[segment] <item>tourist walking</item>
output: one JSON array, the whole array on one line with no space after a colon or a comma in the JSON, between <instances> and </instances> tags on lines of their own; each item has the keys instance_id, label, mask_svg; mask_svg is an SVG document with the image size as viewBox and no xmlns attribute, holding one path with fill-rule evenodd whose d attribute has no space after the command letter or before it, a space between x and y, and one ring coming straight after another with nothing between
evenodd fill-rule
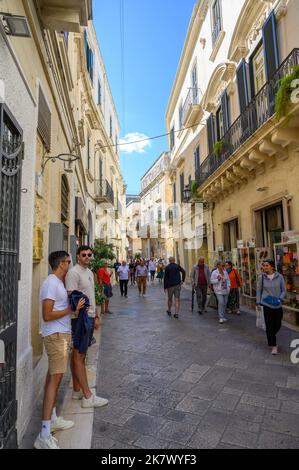
<instances>
[{"instance_id":1,"label":"tourist walking","mask_svg":"<svg viewBox=\"0 0 299 470\"><path fill-rule=\"evenodd\" d=\"M162 284L164 278L164 274L165 268L164 264L162 260L159 260L157 268L157 279L159 279L159 283Z\"/></svg>"},{"instance_id":2,"label":"tourist walking","mask_svg":"<svg viewBox=\"0 0 299 470\"><path fill-rule=\"evenodd\" d=\"M131 258L130 264L129 262L129 266L130 276L131 286L134 285L135 285L135 271L136 267L135 263Z\"/></svg>"},{"instance_id":3,"label":"tourist walking","mask_svg":"<svg viewBox=\"0 0 299 470\"><path fill-rule=\"evenodd\" d=\"M169 263L165 268L164 281L164 290L168 295L168 304L167 315L171 316L172 305L172 301L173 295L175 298L175 309L174 318L179 319L180 304L180 300L181 284L185 282L186 273L184 269L179 265L175 263L175 258L170 256Z\"/></svg>"},{"instance_id":4,"label":"tourist walking","mask_svg":"<svg viewBox=\"0 0 299 470\"><path fill-rule=\"evenodd\" d=\"M139 293L139 297L141 294L144 298L146 295L146 290L148 275L148 270L143 260L141 260L136 269L136 276Z\"/></svg>"},{"instance_id":5,"label":"tourist walking","mask_svg":"<svg viewBox=\"0 0 299 470\"><path fill-rule=\"evenodd\" d=\"M229 313L240 315L240 303L239 288L243 286L243 282L237 270L233 266L232 261L226 261L225 266L226 270L229 276L231 286L230 291L228 298L227 307Z\"/></svg>"},{"instance_id":6,"label":"tourist walking","mask_svg":"<svg viewBox=\"0 0 299 470\"><path fill-rule=\"evenodd\" d=\"M156 270L157 265L153 257L151 257L151 259L149 261L148 267L150 274L151 282L155 282L154 281Z\"/></svg>"},{"instance_id":7,"label":"tourist walking","mask_svg":"<svg viewBox=\"0 0 299 470\"><path fill-rule=\"evenodd\" d=\"M265 321L268 344L272 349L271 352L274 355L278 354L278 351L276 335L280 331L283 315L283 310L282 308L283 300L286 294L285 282L283 276L275 270L275 264L273 260L269 259L264 261L262 265L263 267L263 272L258 277L256 303L259 310L263 307L264 317Z\"/></svg>"},{"instance_id":8,"label":"tourist walking","mask_svg":"<svg viewBox=\"0 0 299 470\"><path fill-rule=\"evenodd\" d=\"M115 273L115 280L117 284L119 280L118 273L118 271L117 273L119 266L120 268L121 264L118 259L117 261L116 259L116 261L113 266Z\"/></svg>"},{"instance_id":9,"label":"tourist walking","mask_svg":"<svg viewBox=\"0 0 299 470\"><path fill-rule=\"evenodd\" d=\"M228 273L225 270L225 264L221 262L217 262L217 268L212 272L211 277L211 283L213 286L214 292L217 298L218 302L218 307L219 323L223 323L227 321L225 314L228 297L230 290L230 281Z\"/></svg>"},{"instance_id":10,"label":"tourist walking","mask_svg":"<svg viewBox=\"0 0 299 470\"><path fill-rule=\"evenodd\" d=\"M122 263L117 272L118 272L120 287L121 296L126 298L129 296L127 295L128 289L128 284L130 272L129 266L127 265L126 261L122 261Z\"/></svg>"},{"instance_id":11,"label":"tourist walking","mask_svg":"<svg viewBox=\"0 0 299 470\"><path fill-rule=\"evenodd\" d=\"M59 449L58 442L52 435L51 432L68 429L74 426L74 422L69 420L65 420L61 417L57 417L56 412L56 398L59 385L63 376L67 369L71 340L71 316L72 312L69 305L69 301L67 291L64 285L64 280L69 268L71 262L69 254L64 251L58 251L50 254L48 259L52 272L46 279L42 285L40 293L41 313L41 332L45 348L48 358L48 370L45 384L43 406L41 430L35 441L34 446L37 449ZM78 312L84 305L85 301L80 299L77 306Z\"/></svg>"},{"instance_id":12,"label":"tourist walking","mask_svg":"<svg viewBox=\"0 0 299 470\"><path fill-rule=\"evenodd\" d=\"M103 266L104 267L99 268L97 272L97 279L100 286L103 286L104 290L104 294L106 297L106 299L104 303L104 313L112 314L113 312L109 310L109 301L110 299L113 295L111 281L111 277L114 273L112 271L108 271L108 261L104 261Z\"/></svg>"},{"instance_id":13,"label":"tourist walking","mask_svg":"<svg viewBox=\"0 0 299 470\"><path fill-rule=\"evenodd\" d=\"M78 318L78 315L72 315L72 324L73 346L71 358L71 367L73 383L73 388L72 399L81 400L81 404L82 408L91 408L104 406L108 404L108 400L97 396L92 393L89 387L87 377L85 362L87 350L91 343L93 336L94 329L99 329L100 325L100 319L96 312L94 277L93 273L89 268L92 258L92 249L86 245L78 247L77 254L77 264L68 271L65 280L65 284L69 295L76 291L82 292L89 299L89 305L86 318L88 327L88 338L83 347L81 342L82 336L81 329L82 318ZM78 337L78 346L73 340Z\"/></svg>"},{"instance_id":14,"label":"tourist walking","mask_svg":"<svg viewBox=\"0 0 299 470\"><path fill-rule=\"evenodd\" d=\"M196 292L197 301L198 307L198 313L202 315L202 312L206 312L207 292L210 281L211 274L208 266L205 262L204 257L199 257L198 264L194 266L191 273L192 287Z\"/></svg>"}]
</instances>

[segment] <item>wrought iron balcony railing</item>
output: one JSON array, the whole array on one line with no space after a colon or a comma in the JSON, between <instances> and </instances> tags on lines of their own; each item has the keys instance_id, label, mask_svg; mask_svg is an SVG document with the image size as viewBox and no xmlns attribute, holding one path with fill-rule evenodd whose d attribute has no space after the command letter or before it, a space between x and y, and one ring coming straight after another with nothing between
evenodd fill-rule
<instances>
[{"instance_id":1,"label":"wrought iron balcony railing","mask_svg":"<svg viewBox=\"0 0 299 470\"><path fill-rule=\"evenodd\" d=\"M103 181L99 180L95 180L95 195L97 202L110 202L113 206L114 202L114 192L107 180Z\"/></svg>"},{"instance_id":2,"label":"wrought iron balcony railing","mask_svg":"<svg viewBox=\"0 0 299 470\"><path fill-rule=\"evenodd\" d=\"M276 71L271 80L268 81L248 105L244 111L234 122L222 138L222 150L219 156L213 153L206 158L200 166L200 171L196 174L201 185L235 152L275 113L275 97L279 88L277 81L291 73L294 67L299 64L299 47L293 50Z\"/></svg>"},{"instance_id":3,"label":"wrought iron balcony railing","mask_svg":"<svg viewBox=\"0 0 299 470\"><path fill-rule=\"evenodd\" d=\"M190 89L187 96L183 106L182 115L182 122L183 126L186 122L186 119L189 113L190 107L194 106L199 104L199 97L198 88L190 88Z\"/></svg>"}]
</instances>

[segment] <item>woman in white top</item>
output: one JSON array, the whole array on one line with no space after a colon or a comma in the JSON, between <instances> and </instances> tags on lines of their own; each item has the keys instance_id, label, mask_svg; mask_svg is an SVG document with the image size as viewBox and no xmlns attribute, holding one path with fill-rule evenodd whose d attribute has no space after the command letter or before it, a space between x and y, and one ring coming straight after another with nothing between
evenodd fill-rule
<instances>
[{"instance_id":1,"label":"woman in white top","mask_svg":"<svg viewBox=\"0 0 299 470\"><path fill-rule=\"evenodd\" d=\"M228 297L230 290L230 285L231 287L230 280L228 274L225 270L225 263L219 262L216 264L217 268L213 271L211 275L211 284L213 284L213 288L218 301L218 305L219 323L223 323L227 321L224 315L225 313Z\"/></svg>"}]
</instances>

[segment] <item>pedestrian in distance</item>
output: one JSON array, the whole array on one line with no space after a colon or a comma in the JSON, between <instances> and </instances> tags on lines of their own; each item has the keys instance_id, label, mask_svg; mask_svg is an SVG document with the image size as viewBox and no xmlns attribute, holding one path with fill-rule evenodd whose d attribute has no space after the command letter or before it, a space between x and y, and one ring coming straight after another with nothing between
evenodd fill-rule
<instances>
[{"instance_id":1,"label":"pedestrian in distance","mask_svg":"<svg viewBox=\"0 0 299 470\"><path fill-rule=\"evenodd\" d=\"M225 263L219 261L217 264L217 269L214 270L211 275L211 283L213 286L214 292L217 298L218 302L218 307L219 323L221 324L227 321L225 314L228 297L230 290L230 281L228 273L225 270Z\"/></svg>"},{"instance_id":2,"label":"pedestrian in distance","mask_svg":"<svg viewBox=\"0 0 299 470\"><path fill-rule=\"evenodd\" d=\"M128 294L128 284L129 280L130 272L129 266L127 265L126 261L122 261L122 263L117 272L118 272L120 287L121 297L125 296L126 299L128 297L127 292Z\"/></svg>"},{"instance_id":3,"label":"pedestrian in distance","mask_svg":"<svg viewBox=\"0 0 299 470\"><path fill-rule=\"evenodd\" d=\"M156 269L157 265L153 257L151 257L151 259L149 261L148 267L150 274L151 281L153 284L155 277Z\"/></svg>"},{"instance_id":4,"label":"pedestrian in distance","mask_svg":"<svg viewBox=\"0 0 299 470\"><path fill-rule=\"evenodd\" d=\"M281 327L283 315L282 305L286 294L286 288L283 276L275 270L275 264L273 260L269 259L262 262L263 272L258 277L256 301L258 311L263 308L266 329L267 341L273 355L278 354L277 340L276 336Z\"/></svg>"},{"instance_id":5,"label":"pedestrian in distance","mask_svg":"<svg viewBox=\"0 0 299 470\"><path fill-rule=\"evenodd\" d=\"M194 266L191 273L192 287L195 290L197 299L198 309L198 313L202 315L202 312L206 312L207 294L208 287L210 286L210 282L211 274L208 266L205 262L204 257L199 257L198 264Z\"/></svg>"},{"instance_id":6,"label":"pedestrian in distance","mask_svg":"<svg viewBox=\"0 0 299 470\"><path fill-rule=\"evenodd\" d=\"M118 271L117 273L119 266L120 268L121 264L118 259L117 261L116 259L116 261L113 266L115 273L115 280L117 284L119 280L118 273Z\"/></svg>"},{"instance_id":7,"label":"pedestrian in distance","mask_svg":"<svg viewBox=\"0 0 299 470\"><path fill-rule=\"evenodd\" d=\"M79 334L79 343L82 335L80 328L80 319L77 314L72 315L72 326L73 346L71 358L71 367L73 383L73 388L72 399L81 400L81 404L82 408L91 408L104 406L108 404L108 400L94 395L91 391L88 383L85 363L87 348L91 345L94 329L99 329L100 325L100 320L96 310L94 278L93 272L89 268L92 258L92 249L86 245L81 245L77 251L77 264L68 271L65 281L66 288L69 296L76 291L82 292L89 299L89 306L87 314L88 330L88 341L86 345L83 349L75 346L74 338Z\"/></svg>"},{"instance_id":8,"label":"pedestrian in distance","mask_svg":"<svg viewBox=\"0 0 299 470\"><path fill-rule=\"evenodd\" d=\"M135 268L135 263L131 258L129 265L130 276L131 286L134 285L135 285L135 272L136 266Z\"/></svg>"},{"instance_id":9,"label":"pedestrian in distance","mask_svg":"<svg viewBox=\"0 0 299 470\"><path fill-rule=\"evenodd\" d=\"M139 297L141 294L144 298L146 295L146 291L148 275L148 270L143 260L141 260L136 269L136 276L139 293Z\"/></svg>"},{"instance_id":10,"label":"pedestrian in distance","mask_svg":"<svg viewBox=\"0 0 299 470\"><path fill-rule=\"evenodd\" d=\"M233 266L232 261L228 261L224 264L230 280L231 286L227 304L227 308L229 313L240 315L240 303L239 288L243 286L243 282L237 270Z\"/></svg>"},{"instance_id":11,"label":"pedestrian in distance","mask_svg":"<svg viewBox=\"0 0 299 470\"><path fill-rule=\"evenodd\" d=\"M110 299L113 295L111 282L111 278L113 274L113 272L108 270L108 261L104 259L103 263L103 267L99 268L97 272L97 279L100 286L103 286L104 290L104 294L106 297L104 311L104 313L112 314L113 312L109 310L109 303Z\"/></svg>"},{"instance_id":12,"label":"pedestrian in distance","mask_svg":"<svg viewBox=\"0 0 299 470\"><path fill-rule=\"evenodd\" d=\"M184 269L179 265L175 263L175 258L170 256L169 263L165 268L164 283L164 291L167 292L168 298L168 305L167 312L168 316L172 316L171 309L172 311L173 295L175 298L175 309L174 318L179 319L180 304L180 300L181 286L185 281L186 273Z\"/></svg>"},{"instance_id":13,"label":"pedestrian in distance","mask_svg":"<svg viewBox=\"0 0 299 470\"><path fill-rule=\"evenodd\" d=\"M159 279L159 283L162 284L164 277L165 268L164 264L162 260L159 260L157 268L157 279Z\"/></svg>"},{"instance_id":14,"label":"pedestrian in distance","mask_svg":"<svg viewBox=\"0 0 299 470\"><path fill-rule=\"evenodd\" d=\"M74 426L74 422L69 420L65 420L61 417L57 417L56 412L56 402L57 392L63 376L67 369L71 340L71 313L67 291L64 284L64 280L69 268L71 262L69 254L65 251L58 251L50 254L48 259L52 272L46 279L42 285L40 293L41 313L41 329L43 341L48 358L48 370L45 384L43 406L41 430L35 441L34 446L37 449L59 449L58 442L56 438L52 436L51 432L69 429ZM77 306L78 312L85 304L84 300L80 299Z\"/></svg>"}]
</instances>

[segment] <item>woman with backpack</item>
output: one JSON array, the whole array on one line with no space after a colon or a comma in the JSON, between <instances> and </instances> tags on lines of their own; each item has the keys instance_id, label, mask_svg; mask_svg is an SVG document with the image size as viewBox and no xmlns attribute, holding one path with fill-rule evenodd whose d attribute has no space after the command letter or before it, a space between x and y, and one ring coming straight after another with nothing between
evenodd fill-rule
<instances>
[{"instance_id":1,"label":"woman with backpack","mask_svg":"<svg viewBox=\"0 0 299 470\"><path fill-rule=\"evenodd\" d=\"M232 262L228 260L225 264L225 267L230 279L231 287L229 295L227 304L227 308L229 313L234 313L240 315L239 289L243 284L243 282L238 272L233 266Z\"/></svg>"}]
</instances>

